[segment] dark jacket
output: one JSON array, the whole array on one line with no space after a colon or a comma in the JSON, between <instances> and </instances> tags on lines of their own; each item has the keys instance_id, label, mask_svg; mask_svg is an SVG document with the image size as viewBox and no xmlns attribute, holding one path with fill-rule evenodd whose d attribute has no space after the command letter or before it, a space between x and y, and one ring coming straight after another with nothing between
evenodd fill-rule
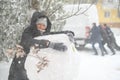
<instances>
[{"instance_id":1,"label":"dark jacket","mask_svg":"<svg viewBox=\"0 0 120 80\"><path fill-rule=\"evenodd\" d=\"M114 42L115 40L114 34L113 33L109 27L107 25L106 29L105 29L110 39L110 40Z\"/></svg>"},{"instance_id":2,"label":"dark jacket","mask_svg":"<svg viewBox=\"0 0 120 80\"><path fill-rule=\"evenodd\" d=\"M103 38L101 36L99 27L95 26L93 26L91 30L91 36L90 41L94 43L98 42Z\"/></svg>"},{"instance_id":3,"label":"dark jacket","mask_svg":"<svg viewBox=\"0 0 120 80\"><path fill-rule=\"evenodd\" d=\"M37 31L36 23L37 19L43 17L47 18L47 27L45 32L43 33L49 33L51 28L51 23L48 18L48 17L43 14L39 12L35 12L32 17L30 25L25 29L22 35L22 36L21 40L20 45L23 46L25 52L28 54L31 46L35 44L40 44L40 46L38 47L42 48L46 48L49 46L46 44L47 40L35 40L34 37L40 36L44 35L38 30Z\"/></svg>"},{"instance_id":4,"label":"dark jacket","mask_svg":"<svg viewBox=\"0 0 120 80\"><path fill-rule=\"evenodd\" d=\"M27 27L24 31L22 35L22 36L21 40L20 45L23 46L25 53L28 54L31 46L35 44L35 43L40 45L38 46L41 48L46 48L49 46L45 43L49 40L35 40L34 37L41 36L42 36L41 32L37 30L36 24L37 18L44 17L46 17L47 19L47 23L48 25L45 33L49 32L47 33L49 33L51 28L51 24L49 20L47 16L44 15L39 12L35 12L32 17L30 26ZM26 55L23 57L16 58L16 55L14 58L10 67L9 73L8 80L29 80L27 77L26 71L24 67L25 62L27 55Z\"/></svg>"},{"instance_id":5,"label":"dark jacket","mask_svg":"<svg viewBox=\"0 0 120 80\"><path fill-rule=\"evenodd\" d=\"M26 71L24 67L25 62L26 58L26 54L24 57L15 58L17 57L15 56L11 64L9 72L8 80L29 80L27 77Z\"/></svg>"},{"instance_id":6,"label":"dark jacket","mask_svg":"<svg viewBox=\"0 0 120 80\"><path fill-rule=\"evenodd\" d=\"M106 27L107 28L102 28L100 25L100 32L102 36L104 42L110 42L110 32L108 30L110 29Z\"/></svg>"}]
</instances>

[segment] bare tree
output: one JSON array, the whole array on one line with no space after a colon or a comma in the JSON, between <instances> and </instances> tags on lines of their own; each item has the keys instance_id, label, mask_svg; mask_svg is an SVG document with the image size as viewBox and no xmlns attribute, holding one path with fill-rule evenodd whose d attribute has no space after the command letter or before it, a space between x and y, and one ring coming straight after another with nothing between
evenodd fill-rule
<instances>
[{"instance_id":1,"label":"bare tree","mask_svg":"<svg viewBox=\"0 0 120 80\"><path fill-rule=\"evenodd\" d=\"M72 11L71 9L71 13L67 12L65 12L63 8L65 3L63 3L64 0L63 1L57 0L32 0L32 3L37 3L33 5L32 5L35 10L37 8L34 8L34 6L38 8L37 9L41 10L39 11L45 10L47 13L47 15L51 20L53 24L52 29L53 27L53 31L57 31L63 28L60 27L63 27L64 23L65 25L65 21L68 17L69 18L73 16L82 15L80 14L85 14L86 11L94 4L95 4L96 0L92 0L90 5L84 10L82 10L81 5L80 7L81 3L88 1L86 0L72 0L73 4L76 4L77 4L77 9L78 10L74 11L76 8L74 5L73 6Z\"/></svg>"}]
</instances>

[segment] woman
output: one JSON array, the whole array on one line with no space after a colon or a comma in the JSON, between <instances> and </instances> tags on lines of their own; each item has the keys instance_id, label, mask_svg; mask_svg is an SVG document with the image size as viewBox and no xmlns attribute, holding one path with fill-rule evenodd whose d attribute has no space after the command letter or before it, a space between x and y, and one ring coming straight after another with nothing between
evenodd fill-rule
<instances>
[{"instance_id":1,"label":"woman","mask_svg":"<svg viewBox=\"0 0 120 80\"><path fill-rule=\"evenodd\" d=\"M30 47L36 45L34 44L38 44L40 49L43 48L49 48L47 47L57 50L62 51L66 51L67 49L67 47L62 43L55 43L51 42L48 40L35 40L34 37L41 36L45 34L45 33L49 33L51 28L51 23L48 18L47 16L42 13L38 12L34 12L32 18L31 17L31 22L29 26L25 29L22 35L21 41L20 44L23 48L25 53L27 54L21 57L18 57L17 59L16 55L13 60L10 68L8 80L30 80L27 77L26 71L24 67L24 65L28 52L29 54L30 48Z\"/></svg>"}]
</instances>

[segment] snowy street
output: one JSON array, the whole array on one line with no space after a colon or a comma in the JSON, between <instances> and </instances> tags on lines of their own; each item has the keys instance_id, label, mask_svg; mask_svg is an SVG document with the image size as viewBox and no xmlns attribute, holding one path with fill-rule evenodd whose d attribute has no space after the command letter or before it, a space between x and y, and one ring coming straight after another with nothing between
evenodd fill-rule
<instances>
[{"instance_id":1,"label":"snowy street","mask_svg":"<svg viewBox=\"0 0 120 80\"><path fill-rule=\"evenodd\" d=\"M79 79L84 80L120 80L120 76L119 78L120 72L120 60L119 62L120 58L120 51L116 51L116 55L111 56L112 53L111 53L109 49L106 50L109 51L109 54L104 56L103 57L99 55L99 56L90 55L94 53L90 50L87 51L89 52L84 51L80 51L80 56L81 54L80 59L81 59L80 64L81 62L80 70ZM111 30L115 33L113 34L115 34L117 43L120 45L120 38L119 29L115 29L115 28ZM91 45L90 44L86 46L86 47L90 49L90 48L92 49ZM107 49L107 46L106 47Z\"/></svg>"},{"instance_id":2,"label":"snowy street","mask_svg":"<svg viewBox=\"0 0 120 80\"><path fill-rule=\"evenodd\" d=\"M120 72L120 61L119 63L120 57L119 59L120 55L110 56L105 56L103 57L99 56L95 56L86 54L85 55L83 51L80 57L81 61L79 62L81 63L79 71L80 72L78 77L79 79L77 80L120 80L120 76L119 78Z\"/></svg>"}]
</instances>

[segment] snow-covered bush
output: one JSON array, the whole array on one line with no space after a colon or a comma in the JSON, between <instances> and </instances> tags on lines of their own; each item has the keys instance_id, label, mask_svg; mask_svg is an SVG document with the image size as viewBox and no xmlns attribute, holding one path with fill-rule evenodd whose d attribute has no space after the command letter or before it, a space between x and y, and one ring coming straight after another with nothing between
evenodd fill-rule
<instances>
[{"instance_id":1,"label":"snow-covered bush","mask_svg":"<svg viewBox=\"0 0 120 80\"><path fill-rule=\"evenodd\" d=\"M13 48L15 45L16 44L20 42L21 35L23 31L23 30L25 27L26 24L27 26L27 22L28 22L26 13L28 8L27 1L19 0L0 0L0 53L1 57L2 57L6 56L4 55L6 51L6 49L11 48Z\"/></svg>"}]
</instances>

